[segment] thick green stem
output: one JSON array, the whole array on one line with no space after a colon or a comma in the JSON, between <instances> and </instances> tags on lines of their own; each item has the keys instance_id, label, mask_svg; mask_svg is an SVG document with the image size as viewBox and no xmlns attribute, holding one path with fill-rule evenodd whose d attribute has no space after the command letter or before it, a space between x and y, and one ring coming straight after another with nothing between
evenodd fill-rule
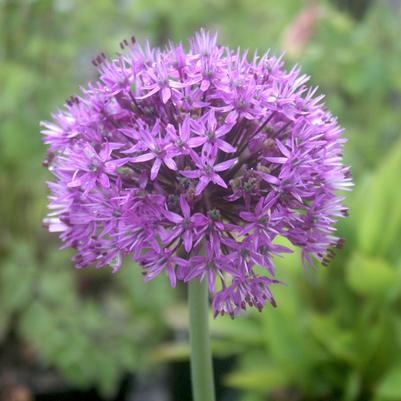
<instances>
[{"instance_id":1,"label":"thick green stem","mask_svg":"<svg viewBox=\"0 0 401 401\"><path fill-rule=\"evenodd\" d=\"M191 356L191 367L192 387L193 401L215 401L215 395L212 360L208 322L209 310L207 280L200 281L195 279L189 282L188 288L189 294L190 334Z\"/></svg>"}]
</instances>

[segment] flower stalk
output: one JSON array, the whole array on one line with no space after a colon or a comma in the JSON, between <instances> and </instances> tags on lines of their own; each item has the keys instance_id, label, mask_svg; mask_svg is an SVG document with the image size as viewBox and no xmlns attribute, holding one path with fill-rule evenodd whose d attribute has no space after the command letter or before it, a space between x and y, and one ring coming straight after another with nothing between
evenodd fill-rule
<instances>
[{"instance_id":1,"label":"flower stalk","mask_svg":"<svg viewBox=\"0 0 401 401\"><path fill-rule=\"evenodd\" d=\"M199 280L195 279L188 282L189 314L189 324L191 357L191 373L193 401L215 401L215 397L212 358L210 343L209 328L208 320L209 316L209 306L207 280Z\"/></svg>"}]
</instances>

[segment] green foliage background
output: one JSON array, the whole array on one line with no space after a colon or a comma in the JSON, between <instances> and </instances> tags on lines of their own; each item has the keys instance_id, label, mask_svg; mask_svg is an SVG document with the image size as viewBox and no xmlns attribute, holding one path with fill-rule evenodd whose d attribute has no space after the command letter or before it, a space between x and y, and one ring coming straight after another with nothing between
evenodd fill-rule
<instances>
[{"instance_id":1,"label":"green foliage background","mask_svg":"<svg viewBox=\"0 0 401 401\"><path fill-rule=\"evenodd\" d=\"M39 121L45 119L87 80L96 77L89 61L103 50L113 55L120 40L135 34L139 40L149 37L154 44L164 44L168 39L184 40L202 26L218 30L221 43L264 51L270 48L280 52L283 35L308 2L289 0L135 0L0 0L0 343L6 344L11 335L30 348L38 365L54 369L71 385L84 388L95 385L105 396L113 396L122 374L187 356L186 343L168 343L171 333L185 327L185 289L171 290L163 277L144 285L138 268L128 261L122 273L114 275L105 270L76 271L72 268L69 251L58 251L58 240L41 229L41 220L46 213L47 173L40 165L45 153L39 133ZM262 314L249 313L234 321L219 319L211 324L216 356L236 355L238 363L224 380L225 385L240 390L241 401L253 401L289 399L294 393L301 400L351 400L401 401L401 246L400 242L401 226L401 35L400 16L385 1L367 2L349 2L354 15L347 11L346 1L320 1L318 17L313 35L297 60L287 57L289 65L298 62L327 96L327 104L347 131L346 162L351 164L356 186L349 198L350 217L339 225L340 235L346 238L347 245L328 269L304 272L296 254L277 261L280 278L290 285L276 290L279 309L266 309ZM355 3L370 3L363 16Z\"/></svg>"}]
</instances>

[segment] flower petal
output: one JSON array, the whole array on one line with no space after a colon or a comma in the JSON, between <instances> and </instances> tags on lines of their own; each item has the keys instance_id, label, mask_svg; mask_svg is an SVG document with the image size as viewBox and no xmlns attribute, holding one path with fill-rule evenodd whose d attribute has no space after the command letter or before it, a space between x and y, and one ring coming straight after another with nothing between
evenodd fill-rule
<instances>
[{"instance_id":1,"label":"flower petal","mask_svg":"<svg viewBox=\"0 0 401 401\"><path fill-rule=\"evenodd\" d=\"M188 146L191 148L195 148L200 146L204 144L207 140L207 138L206 137L198 136L199 137L194 137L189 139L187 142Z\"/></svg>"},{"instance_id":2,"label":"flower petal","mask_svg":"<svg viewBox=\"0 0 401 401\"><path fill-rule=\"evenodd\" d=\"M164 88L163 88L161 92L162 100L162 101L165 105L167 102L171 97L171 92L170 88L166 87Z\"/></svg>"},{"instance_id":3,"label":"flower petal","mask_svg":"<svg viewBox=\"0 0 401 401\"><path fill-rule=\"evenodd\" d=\"M203 191L208 185L211 180L208 178L204 176L203 175L200 179L196 188L195 194L196 196L200 195Z\"/></svg>"},{"instance_id":4,"label":"flower petal","mask_svg":"<svg viewBox=\"0 0 401 401\"><path fill-rule=\"evenodd\" d=\"M132 158L129 159L129 160L134 163L139 163L148 161L156 158L156 155L153 153L146 153Z\"/></svg>"},{"instance_id":5,"label":"flower petal","mask_svg":"<svg viewBox=\"0 0 401 401\"><path fill-rule=\"evenodd\" d=\"M169 169L176 171L178 169L176 164L174 160L170 157L164 157L163 161Z\"/></svg>"},{"instance_id":6,"label":"flower petal","mask_svg":"<svg viewBox=\"0 0 401 401\"><path fill-rule=\"evenodd\" d=\"M202 80L200 87L201 91L203 92L207 91L210 86L210 81L206 80Z\"/></svg>"},{"instance_id":7,"label":"flower petal","mask_svg":"<svg viewBox=\"0 0 401 401\"><path fill-rule=\"evenodd\" d=\"M219 172L227 170L230 168L237 162L238 158L233 158L218 164L213 167L213 170L217 172Z\"/></svg>"},{"instance_id":8,"label":"flower petal","mask_svg":"<svg viewBox=\"0 0 401 401\"><path fill-rule=\"evenodd\" d=\"M186 200L184 196L185 195L181 195L180 198L180 206L183 213L183 215L185 218L189 218L190 216L190 209L189 205Z\"/></svg>"},{"instance_id":9,"label":"flower petal","mask_svg":"<svg viewBox=\"0 0 401 401\"><path fill-rule=\"evenodd\" d=\"M217 139L215 143L216 143L217 147L223 151L223 152L228 153L233 153L237 150L227 142L221 139Z\"/></svg>"},{"instance_id":10,"label":"flower petal","mask_svg":"<svg viewBox=\"0 0 401 401\"><path fill-rule=\"evenodd\" d=\"M158 158L156 158L151 169L151 173L150 177L152 181L156 179L157 176L161 166L161 160Z\"/></svg>"},{"instance_id":11,"label":"flower petal","mask_svg":"<svg viewBox=\"0 0 401 401\"><path fill-rule=\"evenodd\" d=\"M163 214L168 220L177 224L181 223L183 220L182 216L179 215L173 212L167 210L163 210Z\"/></svg>"},{"instance_id":12,"label":"flower petal","mask_svg":"<svg viewBox=\"0 0 401 401\"><path fill-rule=\"evenodd\" d=\"M149 97L156 93L161 89L159 88L161 87L157 86L155 87L150 91L144 95L142 96L137 97L135 98L141 100Z\"/></svg>"},{"instance_id":13,"label":"flower petal","mask_svg":"<svg viewBox=\"0 0 401 401\"><path fill-rule=\"evenodd\" d=\"M186 252L190 252L192 248L193 240L193 236L191 231L190 230L186 230L183 235L184 245L185 250Z\"/></svg>"},{"instance_id":14,"label":"flower petal","mask_svg":"<svg viewBox=\"0 0 401 401\"><path fill-rule=\"evenodd\" d=\"M201 171L197 170L180 170L180 173L184 176L188 178L199 178L201 175L202 174Z\"/></svg>"},{"instance_id":15,"label":"flower petal","mask_svg":"<svg viewBox=\"0 0 401 401\"><path fill-rule=\"evenodd\" d=\"M227 185L223 179L217 174L213 175L212 179L213 183L214 183L224 188L227 188Z\"/></svg>"}]
</instances>

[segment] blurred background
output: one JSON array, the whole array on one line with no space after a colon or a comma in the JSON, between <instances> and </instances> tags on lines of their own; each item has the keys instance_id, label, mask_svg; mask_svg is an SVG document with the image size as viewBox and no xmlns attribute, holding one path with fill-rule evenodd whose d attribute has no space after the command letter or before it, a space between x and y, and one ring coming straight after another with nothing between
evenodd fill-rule
<instances>
[{"instance_id":1,"label":"blurred background","mask_svg":"<svg viewBox=\"0 0 401 401\"><path fill-rule=\"evenodd\" d=\"M144 285L138 268L129 260L116 276L106 269L75 270L70 261L71 251L58 251L60 243L40 226L45 215L48 173L41 165L45 152L39 131L39 121L45 119L87 80L97 78L90 60L103 51L113 56L121 40L134 34L140 42L148 37L154 45L163 45L167 40L184 41L202 26L219 32L221 44L251 49L285 51L288 66L298 63L327 96L327 105L347 130L346 163L351 164L356 186L347 201L351 215L337 226L347 244L329 267L305 272L297 254L277 261L279 277L290 285L274 289L279 308L247 313L233 321L221 317L211 323L219 401L401 401L401 68L401 0L345 0L307 1L291 0L55 0L0 0L0 401L80 401L190 401L185 287L171 290L164 276Z\"/></svg>"}]
</instances>

